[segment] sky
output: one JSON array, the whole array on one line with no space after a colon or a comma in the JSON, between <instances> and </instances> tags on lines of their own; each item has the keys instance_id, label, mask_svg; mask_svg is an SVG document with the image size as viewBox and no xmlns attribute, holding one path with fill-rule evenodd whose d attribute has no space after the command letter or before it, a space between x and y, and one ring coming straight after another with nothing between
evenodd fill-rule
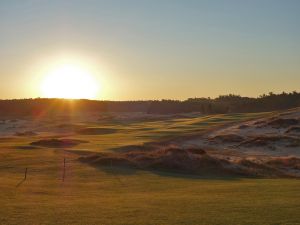
<instances>
[{"instance_id":1,"label":"sky","mask_svg":"<svg viewBox=\"0 0 300 225\"><path fill-rule=\"evenodd\" d=\"M257 96L264 93L300 90L300 1L294 0L134 0L0 0L0 99L45 97L41 91L42 80L62 60L69 60L84 67L94 78L94 82L99 84L99 91L94 98L109 100L183 99L194 97L215 97L219 95L232 93L244 96Z\"/></svg>"}]
</instances>

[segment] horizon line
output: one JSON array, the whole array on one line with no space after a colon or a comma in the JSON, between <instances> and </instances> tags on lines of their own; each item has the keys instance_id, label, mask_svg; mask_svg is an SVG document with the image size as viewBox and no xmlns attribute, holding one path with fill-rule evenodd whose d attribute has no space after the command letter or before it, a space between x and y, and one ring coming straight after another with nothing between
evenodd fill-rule
<instances>
[{"instance_id":1,"label":"horizon line","mask_svg":"<svg viewBox=\"0 0 300 225\"><path fill-rule=\"evenodd\" d=\"M75 99L69 98L55 98L39 97L19 98L13 98L1 99L0 97L0 101L4 101L21 100L34 100L38 99L57 100L67 100L72 101L81 100L98 101L102 101L121 102L126 102L151 101L161 101L165 100L178 101L185 101L191 99L216 99L223 96L238 96L242 98L259 98L265 96L271 95L292 94L299 94L299 92L295 90L294 91L286 92L285 91L279 92L273 92L271 91L266 94L266 93L261 94L256 96L243 96L239 94L235 94L231 93L227 94L219 94L218 96L214 97L209 97L211 96L205 97L199 97L195 96L193 97L189 97L185 99L173 99L169 98L151 99L141 99L129 100L131 99L126 100L122 100L102 99L98 99L78 98L73 98Z\"/></svg>"}]
</instances>

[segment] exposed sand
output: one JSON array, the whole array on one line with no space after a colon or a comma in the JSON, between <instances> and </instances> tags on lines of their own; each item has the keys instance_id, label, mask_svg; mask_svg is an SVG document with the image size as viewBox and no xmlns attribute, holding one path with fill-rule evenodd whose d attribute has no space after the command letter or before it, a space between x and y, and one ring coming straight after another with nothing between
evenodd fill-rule
<instances>
[{"instance_id":1,"label":"exposed sand","mask_svg":"<svg viewBox=\"0 0 300 225\"><path fill-rule=\"evenodd\" d=\"M250 121L215 130L206 134L187 140L177 143L181 148L196 147L204 149L210 154L222 159L233 161L245 159L255 162L265 163L271 160L275 160L279 161L284 158L294 158L299 159L300 155L300 134L299 130L300 122L300 109L299 108L283 113L278 113L270 117ZM300 176L300 168L293 170L289 167L289 171Z\"/></svg>"},{"instance_id":2,"label":"exposed sand","mask_svg":"<svg viewBox=\"0 0 300 225\"><path fill-rule=\"evenodd\" d=\"M270 172L269 167L278 167L274 173L277 176L286 176L285 172L291 173L295 176L299 176L300 172L298 158L300 154L300 109L295 109L281 113L273 114L272 116L263 118L215 129L204 134L187 139L179 138L177 142L173 143L175 147L184 151L193 149L197 152L203 149L208 157L204 158L199 156L197 160L191 160L189 157L186 163L180 162L180 166L178 165L181 156L186 156L186 154L172 154L171 158L159 153L157 158L151 156L152 160L151 166L146 166L137 161L132 164L132 159L128 162L124 159L119 159L120 154L110 156L111 159L116 160L121 164L133 165L142 168L170 168L179 166L182 171L195 172L191 169L196 166L198 174L202 171L195 165L187 165L190 163L202 164L208 158L216 162L221 162L228 173L237 173L240 169L245 174L254 175L259 166L262 177ZM18 145L18 149L28 150L40 147L57 148L64 148L73 147L85 142L81 141L88 135L92 135L92 138L103 138L102 136L120 132L118 127L113 129L106 126L105 124L116 120L116 124L128 121L151 121L157 119L168 119L177 118L181 116L188 117L197 115L172 115L166 116L139 114L116 114L102 115L91 115L63 116L52 118L40 118L4 119L0 120L0 134L1 138L33 138L31 142ZM157 141L155 144L138 146L122 146L115 149L115 153L123 154L128 153L125 158L131 154L136 155L136 150L138 155L148 157L148 151L156 151L169 146ZM172 157L176 159L177 164L172 164ZM99 163L106 160L98 157ZM153 166L160 162L160 167ZM160 161L166 158L168 161ZM250 168L256 168L254 172ZM194 154L189 151L189 155ZM290 166L281 166L286 164Z\"/></svg>"}]
</instances>

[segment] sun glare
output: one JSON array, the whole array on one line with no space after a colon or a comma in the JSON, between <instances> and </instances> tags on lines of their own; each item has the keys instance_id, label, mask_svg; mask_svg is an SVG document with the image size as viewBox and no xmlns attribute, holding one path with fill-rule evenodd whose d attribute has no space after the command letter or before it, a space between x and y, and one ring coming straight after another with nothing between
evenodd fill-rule
<instances>
[{"instance_id":1,"label":"sun glare","mask_svg":"<svg viewBox=\"0 0 300 225\"><path fill-rule=\"evenodd\" d=\"M46 75L43 81L41 86L42 92L44 97L51 98L81 99L94 99L97 95L98 89L98 85L95 79L89 71L83 68L78 65L68 64L64 64L57 67L51 70Z\"/></svg>"}]
</instances>

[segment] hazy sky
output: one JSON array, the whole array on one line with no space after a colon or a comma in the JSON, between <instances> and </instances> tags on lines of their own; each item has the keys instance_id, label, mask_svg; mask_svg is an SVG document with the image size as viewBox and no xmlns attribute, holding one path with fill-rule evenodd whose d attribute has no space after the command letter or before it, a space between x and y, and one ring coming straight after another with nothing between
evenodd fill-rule
<instances>
[{"instance_id":1,"label":"hazy sky","mask_svg":"<svg viewBox=\"0 0 300 225\"><path fill-rule=\"evenodd\" d=\"M137 99L159 99L163 98L184 99L189 97L214 96L221 94L233 93L250 96L256 96L263 93L300 90L300 0L162 0L18 0L0 0L0 98L24 98L41 96L39 83L48 67L62 56L74 58L93 68L93 73L102 85L97 98L118 100Z\"/></svg>"}]
</instances>

